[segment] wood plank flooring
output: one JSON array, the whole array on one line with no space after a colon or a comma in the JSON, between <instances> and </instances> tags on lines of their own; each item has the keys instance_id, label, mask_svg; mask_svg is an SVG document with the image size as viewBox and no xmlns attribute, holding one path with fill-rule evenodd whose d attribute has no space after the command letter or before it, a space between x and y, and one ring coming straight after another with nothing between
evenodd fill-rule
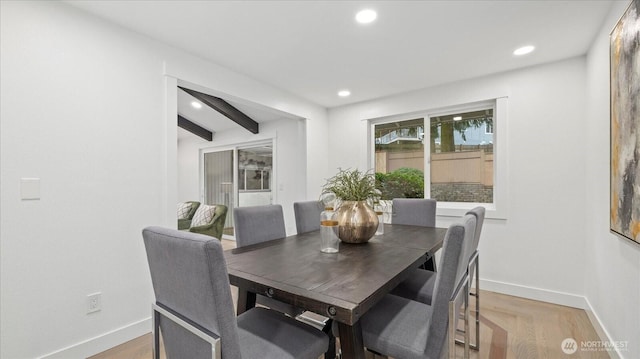
<instances>
[{"instance_id":1,"label":"wood plank flooring","mask_svg":"<svg viewBox=\"0 0 640 359\"><path fill-rule=\"evenodd\" d=\"M481 291L480 340L480 351L471 351L471 359L554 359L558 358L605 359L611 358L607 351L584 351L579 348L581 341L601 341L584 310L551 304L487 291ZM91 357L88 359L152 359L151 345L152 341L150 333ZM568 356L563 351L560 344L567 338L573 338L578 344L578 351ZM233 248L234 242L223 240L224 249ZM456 357L463 358L463 346L457 346ZM234 304L237 299L237 290L233 287ZM472 298L472 309L475 304Z\"/></svg>"}]
</instances>

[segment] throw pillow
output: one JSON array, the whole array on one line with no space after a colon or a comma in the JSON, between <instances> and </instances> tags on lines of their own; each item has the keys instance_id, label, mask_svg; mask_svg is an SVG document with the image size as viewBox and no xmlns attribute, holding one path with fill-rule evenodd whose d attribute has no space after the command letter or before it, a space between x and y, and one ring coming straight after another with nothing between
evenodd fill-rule
<instances>
[{"instance_id":1,"label":"throw pillow","mask_svg":"<svg viewBox=\"0 0 640 359\"><path fill-rule=\"evenodd\" d=\"M191 227L196 227L208 224L211 222L215 214L216 205L201 205L196 211L193 218L191 223Z\"/></svg>"},{"instance_id":2,"label":"throw pillow","mask_svg":"<svg viewBox=\"0 0 640 359\"><path fill-rule=\"evenodd\" d=\"M178 203L177 208L177 215L178 219L187 219L188 215L192 208L193 204L194 203L185 202L181 202L183 203Z\"/></svg>"}]
</instances>

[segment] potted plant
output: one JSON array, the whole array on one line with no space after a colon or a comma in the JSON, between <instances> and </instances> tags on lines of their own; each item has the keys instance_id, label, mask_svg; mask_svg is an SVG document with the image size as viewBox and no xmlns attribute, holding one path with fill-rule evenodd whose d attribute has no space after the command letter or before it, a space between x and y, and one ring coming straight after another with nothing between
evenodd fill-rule
<instances>
[{"instance_id":1,"label":"potted plant","mask_svg":"<svg viewBox=\"0 0 640 359\"><path fill-rule=\"evenodd\" d=\"M339 169L336 175L328 179L323 187L322 194L333 193L340 202L336 211L336 218L338 222L338 236L343 242L352 243L365 243L374 235L378 226L378 218L376 213L368 202L372 202L380 198L380 193L376 188L375 175L369 171L364 172L357 169L352 170L350 169L345 170Z\"/></svg>"}]
</instances>

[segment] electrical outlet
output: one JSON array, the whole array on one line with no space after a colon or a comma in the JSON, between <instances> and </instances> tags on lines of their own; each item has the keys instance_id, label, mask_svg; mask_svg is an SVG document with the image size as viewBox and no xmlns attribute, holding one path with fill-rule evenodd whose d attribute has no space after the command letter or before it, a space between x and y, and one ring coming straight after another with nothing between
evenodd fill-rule
<instances>
[{"instance_id":1,"label":"electrical outlet","mask_svg":"<svg viewBox=\"0 0 640 359\"><path fill-rule=\"evenodd\" d=\"M101 310L101 292L91 294L87 295L87 314L99 311Z\"/></svg>"}]
</instances>

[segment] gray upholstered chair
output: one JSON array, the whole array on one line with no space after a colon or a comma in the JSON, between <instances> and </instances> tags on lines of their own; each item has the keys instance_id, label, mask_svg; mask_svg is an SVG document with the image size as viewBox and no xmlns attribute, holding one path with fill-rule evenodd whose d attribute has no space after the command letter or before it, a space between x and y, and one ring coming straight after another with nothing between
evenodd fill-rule
<instances>
[{"instance_id":1,"label":"gray upholstered chair","mask_svg":"<svg viewBox=\"0 0 640 359\"><path fill-rule=\"evenodd\" d=\"M236 245L239 248L250 245L278 239L286 238L286 233L282 205L265 205L261 206L235 207L233 211L234 215ZM256 299L256 303L295 317L305 311L292 305L281 302L269 297L258 295Z\"/></svg>"},{"instance_id":2,"label":"gray upholstered chair","mask_svg":"<svg viewBox=\"0 0 640 359\"><path fill-rule=\"evenodd\" d=\"M277 239L281 239L286 237L286 231L282 206L278 204L274 205L251 206L241 207L235 207L233 211L234 219L234 228L237 247L242 247Z\"/></svg>"},{"instance_id":3,"label":"gray upholstered chair","mask_svg":"<svg viewBox=\"0 0 640 359\"><path fill-rule=\"evenodd\" d=\"M436 207L437 203L435 199L407 198L394 198L392 201L392 224L397 224L414 225L426 227L435 227L436 223Z\"/></svg>"},{"instance_id":4,"label":"gray upholstered chair","mask_svg":"<svg viewBox=\"0 0 640 359\"><path fill-rule=\"evenodd\" d=\"M437 203L435 199L405 198L394 198L392 201L392 224L413 225L427 227L435 227L436 223L436 207ZM426 253L427 258L422 268L436 272L436 266L434 253Z\"/></svg>"},{"instance_id":5,"label":"gray upholstered chair","mask_svg":"<svg viewBox=\"0 0 640 359\"><path fill-rule=\"evenodd\" d=\"M475 343L470 343L470 347L475 350L479 350L479 316L480 312L479 301L479 254L478 249L479 240L485 216L485 207L478 206L467 212L466 215L473 215L476 219L476 224L472 241L466 242L465 255L470 288L475 274L475 291L468 293L476 298L474 311L475 315L475 325L474 329L475 335ZM415 270L408 279L404 281L394 289L391 293L409 299L421 302L427 304L431 304L436 278L435 272L426 270Z\"/></svg>"},{"instance_id":6,"label":"gray upholstered chair","mask_svg":"<svg viewBox=\"0 0 640 359\"><path fill-rule=\"evenodd\" d=\"M328 338L324 333L280 313L263 308L254 308L236 317L234 313L230 285L221 243L209 236L157 227L149 227L142 230L156 302L154 306L154 358L159 358L159 332L161 331L167 359L232 358L297 358L316 359L327 350Z\"/></svg>"},{"instance_id":7,"label":"gray upholstered chair","mask_svg":"<svg viewBox=\"0 0 640 359\"><path fill-rule=\"evenodd\" d=\"M323 203L319 201L303 201L301 202L294 202L294 214L295 216L297 233L300 234L320 230L320 215L324 208Z\"/></svg>"},{"instance_id":8,"label":"gray upholstered chair","mask_svg":"<svg viewBox=\"0 0 640 359\"><path fill-rule=\"evenodd\" d=\"M467 297L466 297L468 278L466 273L465 242L472 241L475 228L475 216L465 215L461 222L450 226L445 237L442 254L441 269L436 273L435 288L431 305L426 304L391 294L387 295L360 319L364 344L369 350L399 359L429 358L434 359L452 356L455 345L455 331L461 306L468 315ZM465 342L468 342L467 337L468 329L465 333ZM469 349L465 346L465 356Z\"/></svg>"},{"instance_id":9,"label":"gray upholstered chair","mask_svg":"<svg viewBox=\"0 0 640 359\"><path fill-rule=\"evenodd\" d=\"M475 309L474 307L475 321L474 331L475 333L475 343L470 343L470 347L475 350L479 350L480 340L480 327L479 323L480 311L480 292L479 269L479 252L478 248L486 211L484 207L478 206L468 211L467 213L476 216L476 226L474 238L474 242L472 248L473 251L470 256L468 265L469 283L470 292L469 295L475 297ZM471 286L473 281L475 277L475 289L471 291Z\"/></svg>"},{"instance_id":10,"label":"gray upholstered chair","mask_svg":"<svg viewBox=\"0 0 640 359\"><path fill-rule=\"evenodd\" d=\"M206 205L202 204L198 209L193 217L189 230L190 232L208 235L222 240L223 231L228 209L225 205L218 204L212 205Z\"/></svg>"},{"instance_id":11,"label":"gray upholstered chair","mask_svg":"<svg viewBox=\"0 0 640 359\"><path fill-rule=\"evenodd\" d=\"M191 224L191 221L197 209L200 205L200 202L196 201L188 201L184 202L178 203L177 211L178 220L177 225L179 230L184 230L189 228Z\"/></svg>"},{"instance_id":12,"label":"gray upholstered chair","mask_svg":"<svg viewBox=\"0 0 640 359\"><path fill-rule=\"evenodd\" d=\"M261 243L286 237L286 232L282 205L264 205L260 206L237 207L233 209L234 216L236 244L238 248L254 244ZM299 316L305 312L304 309L258 294L256 297L256 304L268 307L272 309L286 314L294 318ZM314 324L320 326L330 339L329 350L325 354L325 358L331 358L335 357L335 339L330 331L331 322L325 322L319 323L313 322ZM307 317L305 321L310 322Z\"/></svg>"}]
</instances>

